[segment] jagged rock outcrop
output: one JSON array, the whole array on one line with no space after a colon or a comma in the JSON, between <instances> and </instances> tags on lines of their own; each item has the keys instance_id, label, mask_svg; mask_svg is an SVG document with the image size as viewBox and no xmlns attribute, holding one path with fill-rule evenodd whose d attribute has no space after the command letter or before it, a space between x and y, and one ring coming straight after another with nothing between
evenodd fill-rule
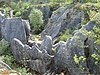
<instances>
[{"instance_id":1,"label":"jagged rock outcrop","mask_svg":"<svg viewBox=\"0 0 100 75\"><path fill-rule=\"evenodd\" d=\"M27 45L25 45L19 40L15 38L12 40L12 41L11 45L13 54L17 61L22 64L26 65L32 69L34 71L36 71L40 73L40 74L44 74L47 70L49 64L50 66L51 61L53 57L54 56L49 55L45 49L41 50L37 47L38 46L34 44L32 47L31 47Z\"/></svg>"},{"instance_id":2,"label":"jagged rock outcrop","mask_svg":"<svg viewBox=\"0 0 100 75\"><path fill-rule=\"evenodd\" d=\"M67 70L69 71L71 75L76 75L85 74L89 73L87 69L88 68L87 65L87 61L85 60L86 58L85 50L84 49L85 41L86 41L88 37L88 32L87 34L88 30L87 32L88 28L87 25L90 26L92 25L90 24L94 24L95 26L95 21L91 21L87 23L86 26L81 28L81 29L74 33L74 36L70 38L65 42L67 43L63 42L60 42L58 47L56 48L57 52L55 55L54 59L55 63L55 69L57 73L58 71L58 73L62 71ZM75 63L75 56L79 61ZM80 65L82 69L83 68L84 68L83 71L80 69ZM92 27L90 30L91 30L94 28Z\"/></svg>"},{"instance_id":3,"label":"jagged rock outcrop","mask_svg":"<svg viewBox=\"0 0 100 75\"><path fill-rule=\"evenodd\" d=\"M16 38L20 40L24 43L26 43L26 36L25 31L21 18L8 18L4 19L4 20L1 26L1 30L2 38L3 38L9 42L10 43L14 37L15 38Z\"/></svg>"},{"instance_id":4,"label":"jagged rock outcrop","mask_svg":"<svg viewBox=\"0 0 100 75\"><path fill-rule=\"evenodd\" d=\"M29 21L27 20L22 20L24 27L26 35L26 38L27 42L30 35L30 30L31 30Z\"/></svg>"},{"instance_id":5,"label":"jagged rock outcrop","mask_svg":"<svg viewBox=\"0 0 100 75\"><path fill-rule=\"evenodd\" d=\"M85 48L84 50L84 45L85 45L88 38L88 31L93 29L94 24L95 26L95 21L91 21L89 22L84 26L80 29L75 32L74 33L73 37L69 38L66 42L60 41L55 47L52 43L52 39L51 37L46 35L44 39L40 45L39 47L36 42L34 43L33 44L31 48L29 45L24 44L19 40L15 38L12 41L11 45L13 54L17 61L22 64L26 65L32 69L32 70L37 72L41 74L42 75L49 71L48 75L51 71L52 74L52 72L56 73L60 73L64 71L65 72L70 75L76 75L85 74L89 73L88 69L90 69L88 65L87 67L89 61L87 61L87 54ZM55 56L51 55L52 51L52 48L55 48L56 49L56 53L53 55ZM92 24L92 27L89 28L89 26L91 26Z\"/></svg>"},{"instance_id":6,"label":"jagged rock outcrop","mask_svg":"<svg viewBox=\"0 0 100 75\"><path fill-rule=\"evenodd\" d=\"M96 23L96 21L90 21L83 27L85 28L89 31L91 31L95 25Z\"/></svg>"},{"instance_id":7,"label":"jagged rock outcrop","mask_svg":"<svg viewBox=\"0 0 100 75\"><path fill-rule=\"evenodd\" d=\"M81 24L82 17L84 13L82 10L78 10L74 7L72 6L74 5L67 7L68 8L65 7L61 7L59 8L55 11L54 12L51 17L50 20L47 25L45 29L41 34L42 38L46 35L50 35L53 39L61 33L59 32L61 32L66 29L68 28L71 29L79 28Z\"/></svg>"},{"instance_id":8,"label":"jagged rock outcrop","mask_svg":"<svg viewBox=\"0 0 100 75\"><path fill-rule=\"evenodd\" d=\"M1 17L0 22L0 33L1 37L0 35L1 39L3 38L9 42L10 44L13 38L16 38L22 41L21 42L25 43L24 44L29 41L28 40L28 39L30 35L30 25L28 20L23 20L20 18L6 18L2 19Z\"/></svg>"},{"instance_id":9,"label":"jagged rock outcrop","mask_svg":"<svg viewBox=\"0 0 100 75\"><path fill-rule=\"evenodd\" d=\"M50 11L50 6L46 6L48 5L41 7L40 10L42 11L43 15L44 24L47 24L50 14L51 10Z\"/></svg>"},{"instance_id":10,"label":"jagged rock outcrop","mask_svg":"<svg viewBox=\"0 0 100 75\"><path fill-rule=\"evenodd\" d=\"M99 44L99 48L97 48L97 45L93 43L97 40L93 38L89 38L86 43L86 44L88 47L87 49L86 47L87 53L88 54L87 57L88 57L87 60L87 65L89 69L89 71L91 74L98 75L100 74L100 70L98 69L100 69L100 65L98 65L95 63L96 61L94 57L92 57L93 54L98 55L99 55L99 53L97 49L98 49L99 49L100 47L100 46Z\"/></svg>"},{"instance_id":11,"label":"jagged rock outcrop","mask_svg":"<svg viewBox=\"0 0 100 75\"><path fill-rule=\"evenodd\" d=\"M45 49L48 53L49 54L53 53L52 52L52 44L53 46L52 38L51 37L46 35L44 38L44 39L41 44L40 49L41 50Z\"/></svg>"},{"instance_id":12,"label":"jagged rock outcrop","mask_svg":"<svg viewBox=\"0 0 100 75\"><path fill-rule=\"evenodd\" d=\"M4 17L2 16L0 16L0 41L2 39L1 28L1 26L4 20Z\"/></svg>"},{"instance_id":13,"label":"jagged rock outcrop","mask_svg":"<svg viewBox=\"0 0 100 75\"><path fill-rule=\"evenodd\" d=\"M87 65L89 69L89 71L91 74L98 75L100 74L100 70L99 69L100 69L100 65L99 64L96 64L96 61L98 61L98 60L96 60L96 57L93 57L93 53L94 55L100 55L100 54L99 52L98 49L100 49L100 44L97 44L95 42L96 41L96 38L95 37L90 37L87 39L86 44L88 46L88 48L86 48L87 54L89 54L87 55ZM89 29L91 28L91 26L94 26L92 25L94 23L94 21L90 23L91 24L91 26L86 27ZM91 23L92 23L92 24Z\"/></svg>"}]
</instances>

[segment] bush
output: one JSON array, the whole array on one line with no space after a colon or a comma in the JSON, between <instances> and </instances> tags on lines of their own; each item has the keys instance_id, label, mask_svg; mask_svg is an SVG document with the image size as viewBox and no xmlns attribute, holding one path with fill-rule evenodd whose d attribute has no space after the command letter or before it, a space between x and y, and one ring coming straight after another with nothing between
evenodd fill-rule
<instances>
[{"instance_id":1,"label":"bush","mask_svg":"<svg viewBox=\"0 0 100 75\"><path fill-rule=\"evenodd\" d=\"M18 72L19 72L23 75L33 75L29 72L29 68L25 67L22 67L22 65L20 65L17 63L16 62L14 57L10 54L8 55L4 55L4 59L3 57L4 62L8 64L10 67Z\"/></svg>"},{"instance_id":2,"label":"bush","mask_svg":"<svg viewBox=\"0 0 100 75\"><path fill-rule=\"evenodd\" d=\"M41 30L41 28L43 25L43 20L42 19L43 15L41 11L37 9L33 9L32 11L31 9L31 12L29 16L31 26L32 30L33 28L36 34L37 33Z\"/></svg>"},{"instance_id":3,"label":"bush","mask_svg":"<svg viewBox=\"0 0 100 75\"><path fill-rule=\"evenodd\" d=\"M70 37L72 36L71 33L73 31L69 30L65 30L60 36L59 38L61 41L65 41Z\"/></svg>"},{"instance_id":4,"label":"bush","mask_svg":"<svg viewBox=\"0 0 100 75\"><path fill-rule=\"evenodd\" d=\"M20 67L19 67L15 69L23 75L33 75L30 73L28 73L28 69Z\"/></svg>"},{"instance_id":5,"label":"bush","mask_svg":"<svg viewBox=\"0 0 100 75\"><path fill-rule=\"evenodd\" d=\"M9 52L9 45L7 41L3 39L0 41L0 55L4 54Z\"/></svg>"},{"instance_id":6,"label":"bush","mask_svg":"<svg viewBox=\"0 0 100 75\"><path fill-rule=\"evenodd\" d=\"M16 17L20 17L21 16L21 12L16 12L15 15Z\"/></svg>"}]
</instances>

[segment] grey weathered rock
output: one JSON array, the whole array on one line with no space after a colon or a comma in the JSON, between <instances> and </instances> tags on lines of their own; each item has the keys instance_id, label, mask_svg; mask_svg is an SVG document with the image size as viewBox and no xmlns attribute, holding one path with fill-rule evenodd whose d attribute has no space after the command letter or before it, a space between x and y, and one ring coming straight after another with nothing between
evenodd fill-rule
<instances>
[{"instance_id":1,"label":"grey weathered rock","mask_svg":"<svg viewBox=\"0 0 100 75\"><path fill-rule=\"evenodd\" d=\"M97 40L96 39L92 37L93 38L89 38L86 43L87 46L88 44L88 48L86 48L87 52L87 58L88 56L87 61L87 65L89 69L89 72L95 75L99 75L100 73L100 69L99 71L100 67L100 65L99 63L98 65L94 63L98 60L95 60L95 58L91 56L94 54L99 55L100 55L100 52L99 54L98 49L100 49L100 44L96 44L95 42L95 44L93 43Z\"/></svg>"},{"instance_id":2,"label":"grey weathered rock","mask_svg":"<svg viewBox=\"0 0 100 75\"><path fill-rule=\"evenodd\" d=\"M47 70L57 73L62 73L60 72L65 71L70 75L76 75L85 74L89 73L87 69L88 67L92 72L92 68L93 68L93 71L94 74L100 73L98 72L100 71L96 72L96 70L100 69L95 65L94 64L94 62L92 58L85 59L86 56L87 58L87 54L85 48L84 50L84 45L86 45L86 42L88 38L88 31L93 29L94 24L95 25L94 21L91 28L88 27L91 26L91 23L88 23L80 29L75 32L74 33L73 37L70 38L65 42L62 41L58 43L58 44L54 46L53 44L52 46L52 37L47 35L45 36L43 41L42 42L40 46L35 42L33 43L32 47L29 46L25 44L25 45L20 41L19 40L14 38L12 41L11 45L13 53L14 56L19 63L26 65L31 68L31 69L36 71L40 73L41 75L47 72ZM89 48L93 50L88 52L90 54L91 54L95 52L94 49L93 42L92 40L92 45L91 47L90 42L88 42ZM56 52L54 56L52 56L50 55L52 51L53 46L55 49L56 47ZM80 60L78 61L77 59L75 62L75 58L78 59ZM84 68L83 70L79 69L81 68L79 67ZM93 66L91 69L91 65L94 65L94 67ZM92 62L90 65L90 61ZM95 68L96 68L98 69L94 69ZM87 66L88 65L90 66ZM52 67L54 68L51 68Z\"/></svg>"},{"instance_id":3,"label":"grey weathered rock","mask_svg":"<svg viewBox=\"0 0 100 75\"><path fill-rule=\"evenodd\" d=\"M2 37L8 41L10 43L11 42L13 38L17 38L18 39L22 41L20 42L26 43L26 36L25 31L21 18L6 18L3 22L3 24L1 26L1 31Z\"/></svg>"},{"instance_id":4,"label":"grey weathered rock","mask_svg":"<svg viewBox=\"0 0 100 75\"><path fill-rule=\"evenodd\" d=\"M28 20L22 20L24 27L26 35L27 42L29 37L30 36L30 32L31 28L30 30L30 25Z\"/></svg>"},{"instance_id":5,"label":"grey weathered rock","mask_svg":"<svg viewBox=\"0 0 100 75\"><path fill-rule=\"evenodd\" d=\"M63 54L65 54L63 50L65 50L65 42L59 42L59 44L56 50L57 50L57 53L55 54L54 61L55 61L55 69L59 73L66 68L67 65L65 65L62 63L63 61L62 59L65 59L62 57L62 55L65 56L65 55L63 55ZM65 51L66 53L67 51ZM63 53L63 54L62 54Z\"/></svg>"},{"instance_id":6,"label":"grey weathered rock","mask_svg":"<svg viewBox=\"0 0 100 75\"><path fill-rule=\"evenodd\" d=\"M5 18L2 16L0 16L0 41L2 39L1 28L3 22Z\"/></svg>"},{"instance_id":7,"label":"grey weathered rock","mask_svg":"<svg viewBox=\"0 0 100 75\"><path fill-rule=\"evenodd\" d=\"M48 36L46 35L43 40L41 44L40 49L41 50L45 49L48 53L49 54L53 53L52 52L52 45L53 45L51 36Z\"/></svg>"},{"instance_id":8,"label":"grey weathered rock","mask_svg":"<svg viewBox=\"0 0 100 75\"><path fill-rule=\"evenodd\" d=\"M46 63L42 61L37 59L38 60L32 60L29 62L28 63L29 66L32 70L37 72L41 74L42 75L46 72L47 68L46 70L47 66L44 64ZM33 75L34 75L34 74L33 73ZM37 75L37 74L36 73L36 75Z\"/></svg>"},{"instance_id":9,"label":"grey weathered rock","mask_svg":"<svg viewBox=\"0 0 100 75\"><path fill-rule=\"evenodd\" d=\"M18 62L22 62L23 58L22 54L24 53L22 52L24 47L24 46L20 40L14 38L11 43L12 52L15 58Z\"/></svg>"},{"instance_id":10,"label":"grey weathered rock","mask_svg":"<svg viewBox=\"0 0 100 75\"><path fill-rule=\"evenodd\" d=\"M45 24L47 24L50 14L50 7L46 5L46 6L41 7L40 10L42 11L43 15L43 19Z\"/></svg>"},{"instance_id":11,"label":"grey weathered rock","mask_svg":"<svg viewBox=\"0 0 100 75\"><path fill-rule=\"evenodd\" d=\"M48 65L50 64L53 57L54 56L49 55L45 49L44 49L41 51L35 44L31 47L27 45L25 45L20 41L18 39L14 38L12 41L11 45L13 54L17 61L18 62L22 64L26 65L31 68L31 69L36 71L42 74L46 72L47 70Z\"/></svg>"},{"instance_id":12,"label":"grey weathered rock","mask_svg":"<svg viewBox=\"0 0 100 75\"><path fill-rule=\"evenodd\" d=\"M70 29L74 29L80 27L81 21L81 19L83 15L83 11L80 10L76 11L78 10L72 7L74 6L72 6L67 8L65 7L61 7L56 10L52 15L49 22L48 23L46 28L41 34L42 38L43 37L46 35L50 35L53 39L61 33L59 32L63 32L62 31L68 28Z\"/></svg>"},{"instance_id":13,"label":"grey weathered rock","mask_svg":"<svg viewBox=\"0 0 100 75\"><path fill-rule=\"evenodd\" d=\"M86 41L88 37L88 33L86 32L88 32L88 28L84 26L85 27L83 27L79 30L75 32L73 37L69 38L66 42L66 43L63 42L59 43L57 48L56 49L57 53L56 53L54 58L55 64L55 68L56 70L55 71L59 73L60 72L66 70L68 70L69 71L71 75L77 75L89 73L87 69L88 68L87 63L89 63L85 60L84 60L87 55L84 49L84 46ZM80 59L78 63L75 62L75 55L77 59ZM83 71L80 69L80 66L84 68ZM92 30L94 25L96 24L94 24L91 28L90 30ZM86 25L87 27L88 22ZM79 58L82 57L82 59Z\"/></svg>"},{"instance_id":14,"label":"grey weathered rock","mask_svg":"<svg viewBox=\"0 0 100 75\"><path fill-rule=\"evenodd\" d=\"M90 21L83 27L85 28L89 31L91 31L95 25L96 23L96 21Z\"/></svg>"},{"instance_id":15,"label":"grey weathered rock","mask_svg":"<svg viewBox=\"0 0 100 75\"><path fill-rule=\"evenodd\" d=\"M75 53L78 57L79 59L80 56L84 56L85 58L84 50L83 45L84 47L84 43L81 39L80 41L80 36L78 39L77 37L79 36L75 37L77 36L73 37L67 40L66 44L61 44L60 47L58 45L56 56L55 54L55 59L54 59L56 66L57 64L56 68L58 69L57 72L61 72L61 71L69 69L67 70L69 71L71 75L79 75L83 72L81 71L79 66L81 65L83 67L87 68L86 65L86 61L80 61L79 64L76 64L74 60Z\"/></svg>"}]
</instances>

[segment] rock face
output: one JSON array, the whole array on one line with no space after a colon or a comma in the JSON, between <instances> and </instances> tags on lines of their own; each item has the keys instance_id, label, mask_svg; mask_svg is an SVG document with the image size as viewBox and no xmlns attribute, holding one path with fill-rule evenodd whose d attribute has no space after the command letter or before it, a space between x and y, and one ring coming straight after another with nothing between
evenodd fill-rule
<instances>
[{"instance_id":1,"label":"rock face","mask_svg":"<svg viewBox=\"0 0 100 75\"><path fill-rule=\"evenodd\" d=\"M44 24L47 24L50 14L50 7L48 6L44 6L39 9L42 11L43 15Z\"/></svg>"},{"instance_id":2,"label":"rock face","mask_svg":"<svg viewBox=\"0 0 100 75\"><path fill-rule=\"evenodd\" d=\"M54 58L55 64L55 68L57 73L61 72L62 71L67 70L69 71L71 75L76 75L85 74L89 73L87 69L87 63L88 63L85 58L87 55L85 52L84 48L85 42L86 41L88 37L88 32L87 34L88 30L88 27L86 27L87 25L90 26L91 26L90 22L89 21L86 25L86 26L82 28L76 32L75 32L73 37L69 38L66 42L67 43L63 42L60 42L57 48L56 47L57 53L56 53ZM83 72L80 68L80 66L83 68L86 68L84 69L83 70ZM80 60L77 62L74 60L76 59ZM90 28L93 29L93 28L94 27ZM91 63L90 61L89 63ZM95 26L95 23L94 24Z\"/></svg>"},{"instance_id":3,"label":"rock face","mask_svg":"<svg viewBox=\"0 0 100 75\"><path fill-rule=\"evenodd\" d=\"M88 48L85 50L89 51L87 52L88 54L87 58L88 57L87 61L87 65L91 74L98 75L100 74L100 70L98 69L100 69L100 65L98 64L99 65L95 64L96 61L94 57L91 56L94 54L99 55L99 53L97 49L99 49L100 49L100 44L99 46L95 44L94 45L95 39L93 38L89 38L91 39L87 41L86 44L87 46L88 44ZM99 48L97 48L97 47L98 47Z\"/></svg>"},{"instance_id":4,"label":"rock face","mask_svg":"<svg viewBox=\"0 0 100 75\"><path fill-rule=\"evenodd\" d=\"M54 12L51 17L49 22L48 22L47 26L43 32L42 31L41 35L43 38L45 35L49 35L54 39L57 35L58 37L59 33L63 31L63 30L68 28L73 29L80 27L82 17L83 11L79 10L78 9L78 12L76 8L73 8L73 6L69 7L65 8L67 7L61 7L59 8L55 11Z\"/></svg>"},{"instance_id":5,"label":"rock face","mask_svg":"<svg viewBox=\"0 0 100 75\"><path fill-rule=\"evenodd\" d=\"M41 44L40 49L41 50L45 49L48 53L49 54L53 53L52 52L52 47L53 43L52 42L52 38L51 37L46 35L44 39Z\"/></svg>"},{"instance_id":6,"label":"rock face","mask_svg":"<svg viewBox=\"0 0 100 75\"><path fill-rule=\"evenodd\" d=\"M74 59L75 60L74 58L76 54L77 57L75 58L78 58L82 56L83 57L85 57L84 50L84 42L86 39L85 37L84 41L82 37L79 36L83 36L84 37L82 33L80 32L79 31L78 35L75 35L66 41L66 43L64 43L60 44L59 48L57 48L57 52L55 56L55 60L54 58L55 62L56 66L57 65L59 73L60 72L66 69L67 68L69 72L70 70L71 75L79 75L83 72L80 70L80 65L86 69L87 68L86 65L86 61L81 60L81 61L78 62L80 63L75 63Z\"/></svg>"},{"instance_id":7,"label":"rock face","mask_svg":"<svg viewBox=\"0 0 100 75\"><path fill-rule=\"evenodd\" d=\"M96 21L90 21L83 27L85 28L89 31L91 31L95 25L96 23Z\"/></svg>"},{"instance_id":8,"label":"rock face","mask_svg":"<svg viewBox=\"0 0 100 75\"><path fill-rule=\"evenodd\" d=\"M0 41L2 39L1 28L1 26L4 20L4 17L2 16L0 16Z\"/></svg>"},{"instance_id":9,"label":"rock face","mask_svg":"<svg viewBox=\"0 0 100 75\"><path fill-rule=\"evenodd\" d=\"M60 73L64 71L65 72L69 75L78 75L82 74L84 75L89 73L92 69L93 68L93 73L98 75L97 71L96 73L94 71L98 70L96 69L94 69L94 67L99 69L96 65L94 65L94 62L92 58L88 56L88 52L89 54L94 53L94 48L89 44L91 43L86 40L88 39L88 31L93 29L94 24L95 26L95 21L91 21L89 22L84 26L80 29L75 32L73 36L74 37L69 38L66 42L60 41L55 47L52 43L52 39L51 36L46 35L41 44L39 46L35 41L32 46L31 48L29 45L24 44L19 40L15 38L12 40L11 44L12 52L17 61L22 64L26 65L32 69L32 70L37 72L41 74L42 75L47 75L49 74L45 72L49 72ZM92 51L87 51L84 47L86 44L86 42L89 42L87 43L90 49L92 49ZM51 55L53 46L56 50L56 53L53 55ZM93 65L95 66L93 67L91 69L92 64ZM89 27L92 25L92 26L90 29ZM88 70L89 68L89 72Z\"/></svg>"},{"instance_id":10,"label":"rock face","mask_svg":"<svg viewBox=\"0 0 100 75\"><path fill-rule=\"evenodd\" d=\"M86 48L88 54L87 56L88 58L87 58L87 65L91 74L98 75L100 74L100 70L99 69L100 69L100 64L96 64L96 61L97 61L92 55L95 54L95 55L100 55L100 53L98 52L98 49L100 49L100 44L96 44L96 43L94 43L96 40L94 37L90 37L87 41L86 43L86 45L88 45L88 48ZM93 21L90 23L90 22L89 23L91 24L92 27L94 22L95 22ZM89 26L86 28L91 29L91 27L90 27ZM92 24L91 23L92 23ZM89 24L88 24L89 25Z\"/></svg>"},{"instance_id":11,"label":"rock face","mask_svg":"<svg viewBox=\"0 0 100 75\"><path fill-rule=\"evenodd\" d=\"M12 40L12 41L11 45L13 54L17 61L22 64L27 65L29 67L34 71L36 71L40 73L40 74L44 74L47 70L49 64L50 64L53 57L54 56L49 55L45 49L41 50L37 47L38 46L34 44L32 47L31 47L27 45L25 45L19 40L15 38Z\"/></svg>"},{"instance_id":12,"label":"rock face","mask_svg":"<svg viewBox=\"0 0 100 75\"><path fill-rule=\"evenodd\" d=\"M6 39L9 43L11 42L13 38L16 38L20 40L24 43L26 43L26 36L25 31L21 18L8 18L4 19L4 20L1 26L1 30L2 38Z\"/></svg>"},{"instance_id":13,"label":"rock face","mask_svg":"<svg viewBox=\"0 0 100 75\"><path fill-rule=\"evenodd\" d=\"M30 36L30 32L31 28L30 30L30 25L28 20L22 20L24 27L26 35L27 42L29 37Z\"/></svg>"}]
</instances>

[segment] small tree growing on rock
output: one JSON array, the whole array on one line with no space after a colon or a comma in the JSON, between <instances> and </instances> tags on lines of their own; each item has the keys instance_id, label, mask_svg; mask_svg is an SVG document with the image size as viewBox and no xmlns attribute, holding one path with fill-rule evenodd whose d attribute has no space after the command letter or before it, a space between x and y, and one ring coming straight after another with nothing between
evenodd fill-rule
<instances>
[{"instance_id":1,"label":"small tree growing on rock","mask_svg":"<svg viewBox=\"0 0 100 75\"><path fill-rule=\"evenodd\" d=\"M31 9L31 12L29 16L30 21L31 25L31 28L34 29L35 33L39 33L39 30L40 32L43 25L43 20L42 19L43 15L41 11L37 9L33 9L32 11Z\"/></svg>"}]
</instances>

